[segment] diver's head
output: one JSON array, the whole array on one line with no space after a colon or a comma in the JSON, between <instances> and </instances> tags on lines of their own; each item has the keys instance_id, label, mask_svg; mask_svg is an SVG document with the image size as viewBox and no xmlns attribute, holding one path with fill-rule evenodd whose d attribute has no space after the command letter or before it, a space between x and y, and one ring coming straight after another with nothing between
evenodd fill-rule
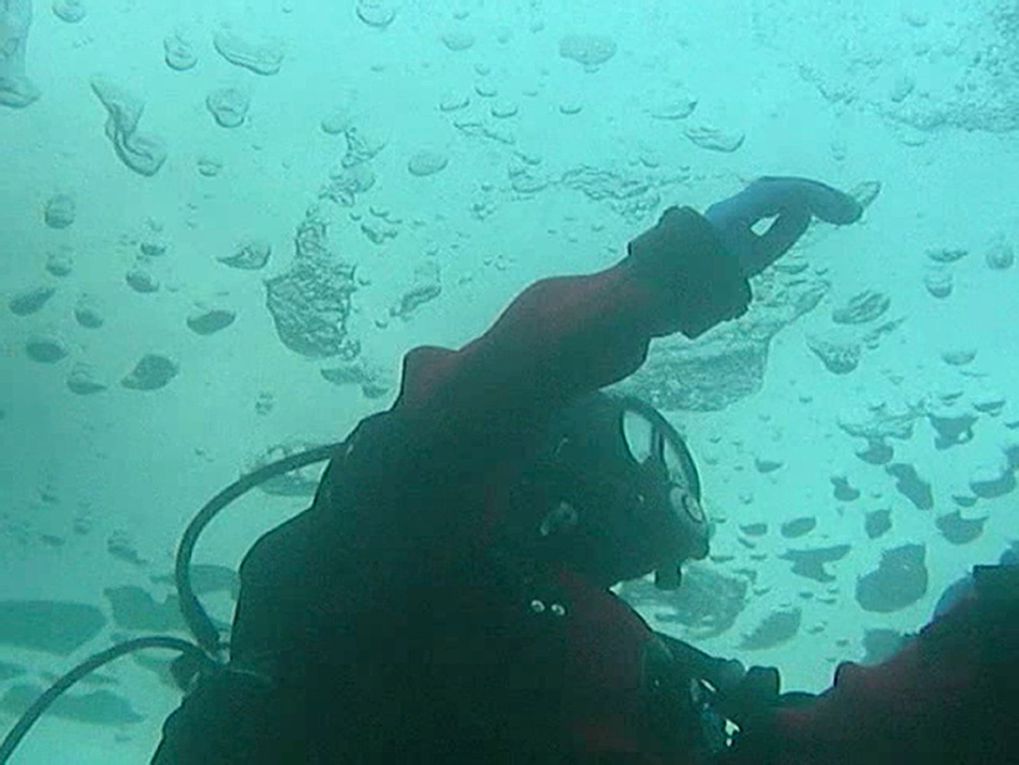
<instances>
[{"instance_id":1,"label":"diver's head","mask_svg":"<svg viewBox=\"0 0 1019 765\"><path fill-rule=\"evenodd\" d=\"M533 507L536 502L543 512L537 543L545 556L561 560L604 586L655 572L657 586L671 589L679 585L679 568L684 561L707 557L709 524L700 504L700 482L693 460L678 432L657 410L637 398L597 392L570 405L553 420L540 449L519 488L522 499Z\"/></svg>"}]
</instances>

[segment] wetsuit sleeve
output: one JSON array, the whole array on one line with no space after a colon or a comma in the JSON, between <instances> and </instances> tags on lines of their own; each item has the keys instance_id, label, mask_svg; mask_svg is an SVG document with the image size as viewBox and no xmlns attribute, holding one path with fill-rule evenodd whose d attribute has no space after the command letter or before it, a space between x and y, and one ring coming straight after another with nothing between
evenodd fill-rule
<instances>
[{"instance_id":1,"label":"wetsuit sleeve","mask_svg":"<svg viewBox=\"0 0 1019 765\"><path fill-rule=\"evenodd\" d=\"M595 274L549 278L531 285L511 303L491 328L480 337L456 351L432 347L415 348L405 356L400 396L393 409L418 420L418 433L449 434L468 446L500 440L503 446L573 397L625 379L645 361L650 339L690 327L694 336L707 324L742 313L749 301L749 290L733 259L722 248L709 223L691 209L669 208L659 224L631 244L629 255L617 265Z\"/></svg>"},{"instance_id":2,"label":"wetsuit sleeve","mask_svg":"<svg viewBox=\"0 0 1019 765\"><path fill-rule=\"evenodd\" d=\"M824 762L834 765L901 765L905 763L1004 763L1019 750L1019 733L1014 722L1014 707L1019 701L1019 610L989 612L977 599L971 597L928 626L898 654L880 665L865 667L846 662L838 668L833 687L808 706L778 710L768 725L749 733L727 765L754 763L769 765L795 765Z\"/></svg>"}]
</instances>

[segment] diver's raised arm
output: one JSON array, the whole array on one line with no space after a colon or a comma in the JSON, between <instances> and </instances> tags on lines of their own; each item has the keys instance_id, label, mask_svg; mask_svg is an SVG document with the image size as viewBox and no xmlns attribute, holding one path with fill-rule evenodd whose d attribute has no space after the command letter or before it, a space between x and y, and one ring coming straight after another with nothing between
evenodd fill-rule
<instances>
[{"instance_id":1,"label":"diver's raised arm","mask_svg":"<svg viewBox=\"0 0 1019 765\"><path fill-rule=\"evenodd\" d=\"M756 181L736 195L709 208L704 216L687 207L669 207L654 226L629 243L627 255L616 265L595 274L547 278L531 285L512 302L487 332L457 351L427 346L411 350L405 358L401 391L395 408L435 418L436 425L461 437L482 427L489 437L529 424L574 397L626 378L645 361L650 339L679 332L693 339L717 324L743 315L752 299L748 280L790 249L814 216L835 224L857 221L862 209L853 197L812 180L770 177ZM762 219L776 218L768 232L758 236L751 228Z\"/></svg>"}]
</instances>

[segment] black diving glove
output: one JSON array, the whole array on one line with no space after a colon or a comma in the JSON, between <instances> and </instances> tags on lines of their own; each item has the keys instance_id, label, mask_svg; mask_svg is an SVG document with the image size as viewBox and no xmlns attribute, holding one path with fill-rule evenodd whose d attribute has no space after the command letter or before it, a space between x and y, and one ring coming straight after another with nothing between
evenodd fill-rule
<instances>
[{"instance_id":1,"label":"black diving glove","mask_svg":"<svg viewBox=\"0 0 1019 765\"><path fill-rule=\"evenodd\" d=\"M788 251L805 231L814 217L830 223L845 224L859 220L863 207L854 197L813 180L788 177L765 177L755 181L739 193L713 205L702 215L689 208L671 207L664 211L657 224L629 243L627 262L647 279L662 286L668 293L668 304L675 309L656 332L656 336L679 331L692 340L719 323L742 316L749 306L751 295L748 279L758 274ZM752 227L769 218L775 218L768 230L759 236Z\"/></svg>"},{"instance_id":2,"label":"black diving glove","mask_svg":"<svg viewBox=\"0 0 1019 765\"><path fill-rule=\"evenodd\" d=\"M742 726L760 715L769 711L777 704L780 688L780 676L778 670L773 667L751 666L737 683L724 688L720 688L717 701L715 706L724 716Z\"/></svg>"},{"instance_id":3,"label":"black diving glove","mask_svg":"<svg viewBox=\"0 0 1019 765\"><path fill-rule=\"evenodd\" d=\"M705 218L689 207L670 207L663 212L657 224L643 233L628 244L627 265L648 283L655 285L663 291L660 326L654 327L653 336L663 336L679 331L692 339L719 323L739 317L746 311L751 299L749 283L742 273L738 261L726 252L715 229Z\"/></svg>"},{"instance_id":4,"label":"black diving glove","mask_svg":"<svg viewBox=\"0 0 1019 765\"><path fill-rule=\"evenodd\" d=\"M737 685L720 689L714 706L721 714L738 725L740 730L734 735L732 745L712 759L712 765L769 765L777 760L781 751L782 741L775 728L775 713L777 709L809 705L817 698L814 694L799 692L780 693L780 675L775 667L752 666Z\"/></svg>"}]
</instances>

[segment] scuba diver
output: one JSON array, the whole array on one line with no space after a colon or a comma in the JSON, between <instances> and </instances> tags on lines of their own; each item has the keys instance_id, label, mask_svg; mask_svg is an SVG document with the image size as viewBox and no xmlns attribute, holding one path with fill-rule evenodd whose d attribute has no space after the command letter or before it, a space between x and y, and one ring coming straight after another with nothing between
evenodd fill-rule
<instances>
[{"instance_id":1,"label":"scuba diver","mask_svg":"<svg viewBox=\"0 0 1019 765\"><path fill-rule=\"evenodd\" d=\"M692 763L705 739L687 678L669 676L670 650L609 587L657 571L660 584L675 587L682 562L707 556L709 528L692 459L678 435L654 409L640 401L599 391L638 370L653 338L680 332L691 338L744 313L752 299L748 280L789 249L816 216L833 223L853 223L863 211L854 198L811 180L765 178L701 215L688 208L670 207L655 226L631 242L622 262L598 274L544 279L524 290L487 332L458 351L422 346L405 355L399 394L392 408L362 420L329 463L310 509L261 537L245 557L227 667L200 680L167 722L154 763L586 762L633 755ZM751 226L770 216L776 219L760 238Z\"/></svg>"},{"instance_id":2,"label":"scuba diver","mask_svg":"<svg viewBox=\"0 0 1019 765\"><path fill-rule=\"evenodd\" d=\"M752 299L748 281L790 250L814 218L840 225L856 222L863 209L850 195L808 179L767 177L700 214L689 208L670 207L653 227L632 241L622 262L596 274L542 279L517 297L488 331L459 350L420 346L405 355L399 394L390 410L367 417L332 454L311 508L262 536L242 561L240 594L225 664L197 672L181 706L167 719L153 765L288 763L768 763L1017 762L1005 700L1018 701L1016 616L1015 579L1000 582L1003 569L977 567L975 593L928 627L891 661L872 669L843 664L826 694L780 694L777 670L719 660L653 630L609 587L654 572L659 587L678 587L683 563L707 556L710 529L693 460L675 429L646 402L600 390L633 374L647 357L650 340L679 332L691 339L746 312ZM730 746L725 720L734 721L741 731ZM773 218L763 235L753 227Z\"/></svg>"},{"instance_id":3,"label":"scuba diver","mask_svg":"<svg viewBox=\"0 0 1019 765\"><path fill-rule=\"evenodd\" d=\"M188 528L177 557L181 606L199 646L171 637L144 638L110 649L62 678L0 747L1 764L52 698L93 667L140 646L179 649L173 671L186 696L165 723L153 765L317 763L588 763L640 765L765 765L1019 762L1019 743L1010 708L1019 701L1019 579L1017 566L976 567L966 592L886 663L871 667L841 664L832 688L820 695L781 692L778 670L717 658L653 629L609 588L621 581L653 574L659 588L680 587L684 562L706 558L711 530L694 461L680 435L657 410L639 399L601 390L633 374L644 362L652 339L680 333L691 339L749 310L750 281L792 248L814 218L840 226L858 221L863 208L852 196L810 179L766 176L700 214L687 207L669 207L654 226L631 241L621 262L595 274L544 279L525 289L482 336L458 350L419 346L405 355L398 397L390 409L363 419L345 441L261 470L220 492ZM228 645L195 598L186 573L197 535L217 511L276 470L290 469L328 458L312 507L260 537L241 564L240 594Z\"/></svg>"}]
</instances>

